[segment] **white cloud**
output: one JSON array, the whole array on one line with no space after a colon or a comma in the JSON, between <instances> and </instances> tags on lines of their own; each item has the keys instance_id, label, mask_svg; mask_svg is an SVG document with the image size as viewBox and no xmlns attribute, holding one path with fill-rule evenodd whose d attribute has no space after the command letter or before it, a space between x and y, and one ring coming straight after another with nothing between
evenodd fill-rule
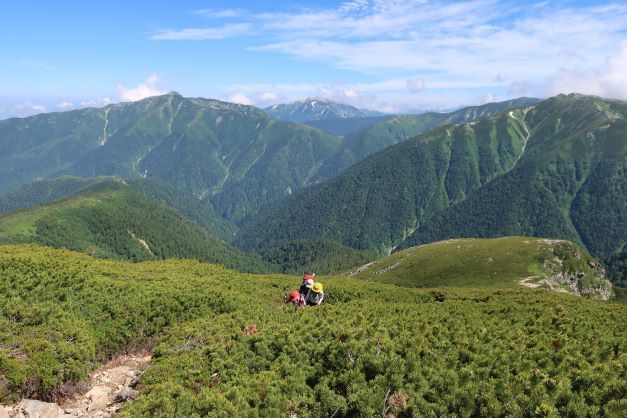
<instances>
[{"instance_id":1,"label":"white cloud","mask_svg":"<svg viewBox=\"0 0 627 418\"><path fill-rule=\"evenodd\" d=\"M104 98L93 99L89 99L81 101L80 104L81 107L102 107L112 103L114 103L115 102L108 97L104 97Z\"/></svg>"},{"instance_id":2,"label":"white cloud","mask_svg":"<svg viewBox=\"0 0 627 418\"><path fill-rule=\"evenodd\" d=\"M165 92L157 88L157 84L159 81L159 77L155 74L151 74L145 82L133 87L129 88L121 84L117 86L118 93L122 101L136 101L148 97L165 94Z\"/></svg>"},{"instance_id":3,"label":"white cloud","mask_svg":"<svg viewBox=\"0 0 627 418\"><path fill-rule=\"evenodd\" d=\"M209 18L231 18L238 17L246 13L242 10L238 9L222 9L218 10L214 9L201 9L193 11L194 14Z\"/></svg>"},{"instance_id":4,"label":"white cloud","mask_svg":"<svg viewBox=\"0 0 627 418\"><path fill-rule=\"evenodd\" d=\"M498 100L496 95L494 93L490 92L486 92L484 96L483 97L483 102L484 104L488 103L492 103L497 101Z\"/></svg>"},{"instance_id":5,"label":"white cloud","mask_svg":"<svg viewBox=\"0 0 627 418\"><path fill-rule=\"evenodd\" d=\"M254 105L256 104L255 100L247 96L245 93L241 92L237 92L227 97L225 100L229 102L241 104L246 105Z\"/></svg>"},{"instance_id":6,"label":"white cloud","mask_svg":"<svg viewBox=\"0 0 627 418\"><path fill-rule=\"evenodd\" d=\"M530 89L530 85L526 82L516 81L517 82L510 83L508 87L508 91L507 91L509 96L521 96L527 94L528 90Z\"/></svg>"},{"instance_id":7,"label":"white cloud","mask_svg":"<svg viewBox=\"0 0 627 418\"><path fill-rule=\"evenodd\" d=\"M407 88L410 93L416 93L426 89L425 84L423 80L422 79L419 79L415 80L407 80L406 85Z\"/></svg>"},{"instance_id":8,"label":"white cloud","mask_svg":"<svg viewBox=\"0 0 627 418\"><path fill-rule=\"evenodd\" d=\"M219 40L243 35L251 32L252 26L245 23L240 23L236 24L229 24L222 27L200 28L189 28L177 30L171 29L161 31L161 32L150 37L153 40Z\"/></svg>"},{"instance_id":9,"label":"white cloud","mask_svg":"<svg viewBox=\"0 0 627 418\"><path fill-rule=\"evenodd\" d=\"M621 43L617 52L611 56L607 58L603 66L589 71L578 71L562 69L553 77L549 81L544 90L547 95L553 95L561 93L569 93L573 92L596 95L612 98L627 99L627 39Z\"/></svg>"},{"instance_id":10,"label":"white cloud","mask_svg":"<svg viewBox=\"0 0 627 418\"><path fill-rule=\"evenodd\" d=\"M58 108L64 110L70 109L74 107L74 105L72 102L68 101L62 101L55 106Z\"/></svg>"},{"instance_id":11,"label":"white cloud","mask_svg":"<svg viewBox=\"0 0 627 418\"><path fill-rule=\"evenodd\" d=\"M277 52L309 61L319 61L334 67L375 75L411 73L412 77L427 82L430 89L439 88L426 79L427 74L437 83L454 83L457 79L469 84L485 83L481 87L504 83L508 79L513 90L543 83L560 69L589 71L603 61L605 52L616 48L627 30L627 5L619 3L596 7L570 7L552 2L537 3L529 7L518 7L505 0L472 0L452 2L405 0L356 0L345 2L334 8L314 8L247 15L247 21L258 35L249 50ZM410 91L417 90L405 84Z\"/></svg>"},{"instance_id":12,"label":"white cloud","mask_svg":"<svg viewBox=\"0 0 627 418\"><path fill-rule=\"evenodd\" d=\"M23 117L41 113L45 113L47 110L45 106L40 104L33 103L32 101L26 101L21 103L20 103L9 106L4 109L4 114L5 113L11 117Z\"/></svg>"}]
</instances>

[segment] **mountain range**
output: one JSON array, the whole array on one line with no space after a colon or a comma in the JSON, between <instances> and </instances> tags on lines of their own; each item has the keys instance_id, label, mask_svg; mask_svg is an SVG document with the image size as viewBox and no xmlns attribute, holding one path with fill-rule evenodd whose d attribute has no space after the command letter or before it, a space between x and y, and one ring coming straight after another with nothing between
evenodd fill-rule
<instances>
[{"instance_id":1,"label":"mountain range","mask_svg":"<svg viewBox=\"0 0 627 418\"><path fill-rule=\"evenodd\" d=\"M338 103L324 98L316 97L311 97L290 103L273 105L264 109L267 114L276 119L281 120L302 123L313 121L346 119L349 118L360 118L384 116L382 112L364 109L360 109L351 105Z\"/></svg>"},{"instance_id":2,"label":"mountain range","mask_svg":"<svg viewBox=\"0 0 627 418\"><path fill-rule=\"evenodd\" d=\"M606 257L624 248L627 235L627 196L625 176L625 147L627 140L627 103L588 96L563 95L474 122L446 125L390 147L365 159L330 180L303 190L251 221L239 237L239 244L246 248L266 248L274 243L299 239L328 238L354 248L373 249L384 255L395 249L455 237L493 237L511 235L543 236L567 239L584 244L595 256Z\"/></svg>"},{"instance_id":3,"label":"mountain range","mask_svg":"<svg viewBox=\"0 0 627 418\"><path fill-rule=\"evenodd\" d=\"M116 175L125 178L149 178L160 181L214 207L219 215L236 223L255 214L259 207L284 197L306 185L334 176L356 161L384 147L415 135L446 120L446 115L435 117L436 121L422 122L428 115L409 116L400 121L390 121L375 125L349 138L342 139L307 126L274 120L258 108L211 100L185 97L172 93L135 102L117 104L98 109L92 108L59 113L42 114L22 119L17 118L0 121L0 195L35 180L67 176L91 177ZM506 102L501 105L490 105L480 112L472 111L466 115L470 119L512 105ZM464 117L460 112L455 118Z\"/></svg>"},{"instance_id":4,"label":"mountain range","mask_svg":"<svg viewBox=\"0 0 627 418\"><path fill-rule=\"evenodd\" d=\"M282 271L294 271L304 266L343 269L377 255L407 247L454 237L543 236L570 240L582 244L596 256L620 262L625 246L625 102L580 95L560 96L542 101L526 98L460 109L453 112L395 116L322 119L317 122L353 124L361 119L377 119L357 132L338 137L309 126L276 120L254 107L204 99L183 97L174 93L135 102L0 121L0 193L0 212L9 212L72 197L101 176L110 176L136 194L171 208L214 237L263 256L269 262L283 264Z\"/></svg>"}]
</instances>

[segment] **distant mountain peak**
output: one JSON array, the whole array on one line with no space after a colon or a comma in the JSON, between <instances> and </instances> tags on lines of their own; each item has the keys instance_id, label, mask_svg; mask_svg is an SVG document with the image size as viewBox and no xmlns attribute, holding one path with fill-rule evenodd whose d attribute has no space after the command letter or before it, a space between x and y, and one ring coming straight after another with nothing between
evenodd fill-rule
<instances>
[{"instance_id":1,"label":"distant mountain peak","mask_svg":"<svg viewBox=\"0 0 627 418\"><path fill-rule=\"evenodd\" d=\"M383 113L371 110L363 109L347 104L338 103L326 98L315 96L297 100L290 103L273 105L263 110L276 119L301 123L305 122L323 120L335 119L358 118L378 116L382 116Z\"/></svg>"}]
</instances>

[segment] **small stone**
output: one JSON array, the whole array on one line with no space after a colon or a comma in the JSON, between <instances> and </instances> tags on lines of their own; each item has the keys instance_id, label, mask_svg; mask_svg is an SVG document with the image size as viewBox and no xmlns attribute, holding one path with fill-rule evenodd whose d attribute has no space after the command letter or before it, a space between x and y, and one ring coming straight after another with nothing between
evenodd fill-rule
<instances>
[{"instance_id":1,"label":"small stone","mask_svg":"<svg viewBox=\"0 0 627 418\"><path fill-rule=\"evenodd\" d=\"M103 395L108 395L111 391L111 389L106 386L94 386L90 391L85 394L85 398L93 400L92 401L92 402L97 398L101 397Z\"/></svg>"},{"instance_id":2,"label":"small stone","mask_svg":"<svg viewBox=\"0 0 627 418\"><path fill-rule=\"evenodd\" d=\"M19 409L22 410L25 418L58 418L63 412L59 406L53 403L48 403L35 400L22 400L18 406Z\"/></svg>"},{"instance_id":3,"label":"small stone","mask_svg":"<svg viewBox=\"0 0 627 418\"><path fill-rule=\"evenodd\" d=\"M0 406L0 418L9 418L9 414L11 410L3 406Z\"/></svg>"},{"instance_id":4,"label":"small stone","mask_svg":"<svg viewBox=\"0 0 627 418\"><path fill-rule=\"evenodd\" d=\"M115 395L114 400L115 403L121 403L129 401L134 399L138 396L139 392L137 390L129 388L126 388L121 391Z\"/></svg>"},{"instance_id":5,"label":"small stone","mask_svg":"<svg viewBox=\"0 0 627 418\"><path fill-rule=\"evenodd\" d=\"M111 402L111 398L109 394L108 393L104 393L99 396L94 398L92 398L92 403L89 405L88 410L89 411L101 410L107 407Z\"/></svg>"}]
</instances>

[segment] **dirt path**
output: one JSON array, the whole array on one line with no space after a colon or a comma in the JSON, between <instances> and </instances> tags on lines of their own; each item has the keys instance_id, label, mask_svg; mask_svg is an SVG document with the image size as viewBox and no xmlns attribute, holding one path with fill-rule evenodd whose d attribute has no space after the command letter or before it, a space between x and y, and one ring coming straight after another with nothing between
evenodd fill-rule
<instances>
[{"instance_id":1,"label":"dirt path","mask_svg":"<svg viewBox=\"0 0 627 418\"><path fill-rule=\"evenodd\" d=\"M103 417L116 416L124 403L135 398L138 393L135 388L140 376L147 368L151 359L150 355L140 355L123 355L109 362L94 372L91 376L88 392L67 400L58 405L57 404L25 399L11 407L0 407L0 418L38 418Z\"/></svg>"},{"instance_id":2,"label":"dirt path","mask_svg":"<svg viewBox=\"0 0 627 418\"><path fill-rule=\"evenodd\" d=\"M536 280L541 278L538 276L530 276L520 280L518 283L523 286L531 288L536 288L541 287L544 283L546 281L542 280L540 282L534 281L531 280Z\"/></svg>"}]
</instances>

